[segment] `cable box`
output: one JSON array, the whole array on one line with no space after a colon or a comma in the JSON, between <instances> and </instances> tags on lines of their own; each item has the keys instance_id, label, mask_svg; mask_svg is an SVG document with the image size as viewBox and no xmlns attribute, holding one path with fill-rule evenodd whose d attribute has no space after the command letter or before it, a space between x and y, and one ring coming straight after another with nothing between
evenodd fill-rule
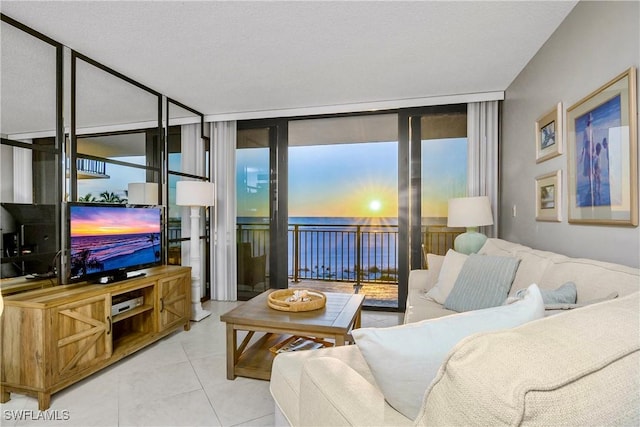
<instances>
[{"instance_id":1,"label":"cable box","mask_svg":"<svg viewBox=\"0 0 640 427\"><path fill-rule=\"evenodd\" d=\"M135 308L144 304L144 296L139 296L135 297L121 301L119 301L114 297L112 302L111 315L113 316L124 313Z\"/></svg>"}]
</instances>

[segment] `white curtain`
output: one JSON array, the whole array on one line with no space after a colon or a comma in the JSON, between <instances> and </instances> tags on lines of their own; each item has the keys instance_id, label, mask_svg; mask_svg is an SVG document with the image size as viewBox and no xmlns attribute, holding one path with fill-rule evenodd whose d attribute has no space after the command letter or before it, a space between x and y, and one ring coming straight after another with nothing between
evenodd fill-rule
<instances>
[{"instance_id":1,"label":"white curtain","mask_svg":"<svg viewBox=\"0 0 640 427\"><path fill-rule=\"evenodd\" d=\"M468 127L467 131L468 143L468 181L467 196L488 196L490 200L494 219L493 226L482 227L482 232L490 237L497 237L498 225L498 202L498 170L499 166L498 149L498 101L468 103L467 115Z\"/></svg>"},{"instance_id":2,"label":"white curtain","mask_svg":"<svg viewBox=\"0 0 640 427\"><path fill-rule=\"evenodd\" d=\"M233 301L237 300L236 215L236 121L210 123L211 147L212 158L211 165L212 169L211 176L216 186L216 200L213 231L211 241L212 289L211 295L213 300Z\"/></svg>"}]
</instances>

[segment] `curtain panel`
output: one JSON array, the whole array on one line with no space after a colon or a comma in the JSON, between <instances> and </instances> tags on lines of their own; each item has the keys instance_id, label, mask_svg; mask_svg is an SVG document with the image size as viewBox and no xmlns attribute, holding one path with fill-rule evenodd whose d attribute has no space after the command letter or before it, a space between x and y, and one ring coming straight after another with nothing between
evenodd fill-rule
<instances>
[{"instance_id":1,"label":"curtain panel","mask_svg":"<svg viewBox=\"0 0 640 427\"><path fill-rule=\"evenodd\" d=\"M498 190L499 166L498 137L499 121L498 101L468 103L467 113L468 163L468 181L467 196L488 196L490 200L494 222L492 226L481 227L483 233L490 237L496 237L499 226L498 208L499 198Z\"/></svg>"},{"instance_id":2,"label":"curtain panel","mask_svg":"<svg viewBox=\"0 0 640 427\"><path fill-rule=\"evenodd\" d=\"M212 159L210 163L212 168L210 175L216 187L216 203L214 207L213 228L210 251L211 255L212 277L211 294L212 300L233 301L237 300L237 285L236 216L236 142L237 130L236 121L210 122L211 148Z\"/></svg>"}]
</instances>

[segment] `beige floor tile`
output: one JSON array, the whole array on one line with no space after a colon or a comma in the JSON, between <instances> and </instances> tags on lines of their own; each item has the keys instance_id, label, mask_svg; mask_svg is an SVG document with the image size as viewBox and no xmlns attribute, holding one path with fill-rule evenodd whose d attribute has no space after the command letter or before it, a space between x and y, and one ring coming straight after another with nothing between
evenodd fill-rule
<instances>
[{"instance_id":1,"label":"beige floor tile","mask_svg":"<svg viewBox=\"0 0 640 427\"><path fill-rule=\"evenodd\" d=\"M68 421L18 420L9 411L17 411L14 415L38 417L37 399L13 393L10 401L0 406L2 412L1 427L26 426L190 426L265 426L274 424L274 403L269 391L269 382L239 377L232 381L226 380L225 324L219 321L220 316L241 302L205 302L204 307L212 312L211 316L192 324L189 332L179 331L72 386L52 396L51 407L46 416L64 415L61 411L68 411ZM372 311L364 311L362 324L366 327L384 327L402 323L402 314ZM240 332L239 340L245 335Z\"/></svg>"},{"instance_id":2,"label":"beige floor tile","mask_svg":"<svg viewBox=\"0 0 640 427\"><path fill-rule=\"evenodd\" d=\"M119 426L155 426L160 427L165 426L169 427L176 426L221 426L220 422L209 402L207 397L202 389L192 391L138 404L134 406L122 408L119 413Z\"/></svg>"}]
</instances>

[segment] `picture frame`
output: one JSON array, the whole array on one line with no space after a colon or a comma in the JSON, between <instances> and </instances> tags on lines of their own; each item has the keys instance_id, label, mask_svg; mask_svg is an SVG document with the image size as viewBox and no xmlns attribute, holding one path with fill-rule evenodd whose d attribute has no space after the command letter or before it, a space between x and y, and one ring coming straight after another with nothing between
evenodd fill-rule
<instances>
[{"instance_id":1,"label":"picture frame","mask_svg":"<svg viewBox=\"0 0 640 427\"><path fill-rule=\"evenodd\" d=\"M540 163L547 160L558 156L563 153L563 146L562 105L560 101L554 109L545 114L538 119L535 124L536 134L536 163Z\"/></svg>"},{"instance_id":2,"label":"picture frame","mask_svg":"<svg viewBox=\"0 0 640 427\"><path fill-rule=\"evenodd\" d=\"M635 67L631 67L567 109L566 124L567 128L568 194L568 223L579 224L638 226L637 113L637 76Z\"/></svg>"},{"instance_id":3,"label":"picture frame","mask_svg":"<svg viewBox=\"0 0 640 427\"><path fill-rule=\"evenodd\" d=\"M562 201L561 190L562 176L561 169L557 171L539 176L535 178L536 184L535 201L536 199L536 221L542 221L561 222L561 205Z\"/></svg>"}]
</instances>

